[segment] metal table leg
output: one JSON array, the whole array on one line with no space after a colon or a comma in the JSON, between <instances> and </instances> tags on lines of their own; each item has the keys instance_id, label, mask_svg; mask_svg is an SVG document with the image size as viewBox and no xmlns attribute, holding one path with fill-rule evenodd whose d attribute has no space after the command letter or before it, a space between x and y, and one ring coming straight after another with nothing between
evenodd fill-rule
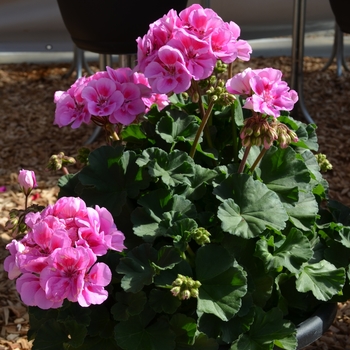
<instances>
[{"instance_id":1,"label":"metal table leg","mask_svg":"<svg viewBox=\"0 0 350 350\"><path fill-rule=\"evenodd\" d=\"M299 105L304 116L306 120L310 123L314 123L314 122L307 110L304 102L303 89L303 70L304 48L305 21L306 5L306 0L294 0L293 21L292 48L292 56L291 79L291 88L298 92L299 98L297 105Z\"/></svg>"}]
</instances>

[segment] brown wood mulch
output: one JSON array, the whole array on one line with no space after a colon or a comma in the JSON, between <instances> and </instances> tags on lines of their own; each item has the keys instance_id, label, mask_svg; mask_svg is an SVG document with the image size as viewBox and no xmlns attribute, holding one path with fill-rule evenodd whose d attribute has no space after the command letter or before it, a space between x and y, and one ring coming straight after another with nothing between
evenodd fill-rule
<instances>
[{"instance_id":1,"label":"brown wood mulch","mask_svg":"<svg viewBox=\"0 0 350 350\"><path fill-rule=\"evenodd\" d=\"M11 239L4 228L10 209L22 207L24 198L19 192L17 184L17 175L20 168L35 170L39 186L34 193L35 203L45 205L54 201L57 193L56 182L60 174L54 174L46 170L46 165L50 156L61 151L73 157L95 129L93 126L84 126L75 130L53 126L54 107L53 98L55 90L66 90L74 81L74 76L64 77L69 69L69 64L0 64L0 251L0 350L31 349L31 344L26 337L28 326L28 316L26 307L20 301L13 282L7 279L7 275L3 270L2 262L6 255L5 245ZM325 153L333 166L333 170L327 173L326 177L330 184L330 196L350 206L350 125L349 121L350 107L350 72L344 71L341 77L337 77L335 64L326 70L322 71L327 59L306 57L304 63L304 96L307 109L317 125L321 153ZM307 348L307 350L327 350L350 349L350 306L346 303L340 304L337 316L333 324L323 337ZM255 68L272 67L281 69L287 81L290 77L290 57L272 57L270 58L253 58L249 63L238 63L235 69L237 72L249 66ZM103 143L103 134L90 147ZM97 65L91 65L97 71ZM304 119L300 113L299 118Z\"/></svg>"}]
</instances>

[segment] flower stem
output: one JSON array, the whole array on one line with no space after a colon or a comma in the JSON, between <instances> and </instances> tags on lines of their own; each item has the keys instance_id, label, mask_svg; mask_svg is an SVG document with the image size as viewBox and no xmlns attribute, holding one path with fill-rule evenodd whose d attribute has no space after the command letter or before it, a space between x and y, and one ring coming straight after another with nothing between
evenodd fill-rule
<instances>
[{"instance_id":1,"label":"flower stem","mask_svg":"<svg viewBox=\"0 0 350 350\"><path fill-rule=\"evenodd\" d=\"M243 158L241 162L238 170L238 174L241 174L242 173L246 163L251 147L251 145L247 146L244 153Z\"/></svg>"},{"instance_id":2,"label":"flower stem","mask_svg":"<svg viewBox=\"0 0 350 350\"><path fill-rule=\"evenodd\" d=\"M267 151L267 149L263 148L260 153L259 155L252 166L250 170L252 172L254 171L256 167L263 157Z\"/></svg>"},{"instance_id":3,"label":"flower stem","mask_svg":"<svg viewBox=\"0 0 350 350\"><path fill-rule=\"evenodd\" d=\"M25 211L28 207L28 200L29 194L25 194Z\"/></svg>"},{"instance_id":4,"label":"flower stem","mask_svg":"<svg viewBox=\"0 0 350 350\"><path fill-rule=\"evenodd\" d=\"M194 155L196 151L196 148L198 144L200 136L204 129L208 121L211 114L211 112L214 106L214 102L212 99L209 104L208 109L206 112L198 129L189 155L190 155L191 158L194 158Z\"/></svg>"},{"instance_id":5,"label":"flower stem","mask_svg":"<svg viewBox=\"0 0 350 350\"><path fill-rule=\"evenodd\" d=\"M114 141L119 141L120 139L118 135L112 126L112 124L106 124L106 128L109 132L111 136Z\"/></svg>"},{"instance_id":6,"label":"flower stem","mask_svg":"<svg viewBox=\"0 0 350 350\"><path fill-rule=\"evenodd\" d=\"M237 129L237 125L234 116L234 106L232 103L231 108L231 120L232 130L233 148L233 162L236 163L234 162L238 161L238 140Z\"/></svg>"},{"instance_id":7,"label":"flower stem","mask_svg":"<svg viewBox=\"0 0 350 350\"><path fill-rule=\"evenodd\" d=\"M232 78L233 72L233 66L232 61L228 66L227 73L228 71L228 79Z\"/></svg>"}]
</instances>

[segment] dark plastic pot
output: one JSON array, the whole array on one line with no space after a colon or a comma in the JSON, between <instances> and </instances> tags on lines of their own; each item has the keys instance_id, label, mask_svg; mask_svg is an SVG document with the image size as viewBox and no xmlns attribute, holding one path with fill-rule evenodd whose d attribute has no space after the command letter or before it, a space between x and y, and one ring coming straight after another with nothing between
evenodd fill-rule
<instances>
[{"instance_id":1,"label":"dark plastic pot","mask_svg":"<svg viewBox=\"0 0 350 350\"><path fill-rule=\"evenodd\" d=\"M332 324L335 318L337 311L337 304L331 304L325 303L320 306L313 315L304 321L300 323L297 327L297 335L298 345L297 350L302 349L309 345L321 337L325 332ZM227 346L220 346L219 350L227 350L231 347ZM274 350L280 349L279 347L275 347Z\"/></svg>"},{"instance_id":2,"label":"dark plastic pot","mask_svg":"<svg viewBox=\"0 0 350 350\"><path fill-rule=\"evenodd\" d=\"M350 33L350 1L348 0L330 0L330 4L337 23L342 32L346 33Z\"/></svg>"},{"instance_id":3,"label":"dark plastic pot","mask_svg":"<svg viewBox=\"0 0 350 350\"><path fill-rule=\"evenodd\" d=\"M179 12L186 7L187 0L127 0L123 1L119 0L57 0L64 23L73 41L78 48L89 51L104 54L133 54L137 52L136 38L147 33L150 24L167 13L170 9L174 9Z\"/></svg>"}]
</instances>

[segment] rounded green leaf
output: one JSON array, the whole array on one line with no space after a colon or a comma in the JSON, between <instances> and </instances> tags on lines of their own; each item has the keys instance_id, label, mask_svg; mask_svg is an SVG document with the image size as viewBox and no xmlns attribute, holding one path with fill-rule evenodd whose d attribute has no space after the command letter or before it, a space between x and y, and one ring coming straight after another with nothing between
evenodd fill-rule
<instances>
[{"instance_id":1,"label":"rounded green leaf","mask_svg":"<svg viewBox=\"0 0 350 350\"><path fill-rule=\"evenodd\" d=\"M224 231L247 239L255 237L262 233L268 227L278 230L285 228L288 216L284 207L276 193L268 189L267 186L247 175L233 174L221 183L214 191L219 199L224 199L218 210L218 216L221 221L221 226Z\"/></svg>"}]
</instances>

